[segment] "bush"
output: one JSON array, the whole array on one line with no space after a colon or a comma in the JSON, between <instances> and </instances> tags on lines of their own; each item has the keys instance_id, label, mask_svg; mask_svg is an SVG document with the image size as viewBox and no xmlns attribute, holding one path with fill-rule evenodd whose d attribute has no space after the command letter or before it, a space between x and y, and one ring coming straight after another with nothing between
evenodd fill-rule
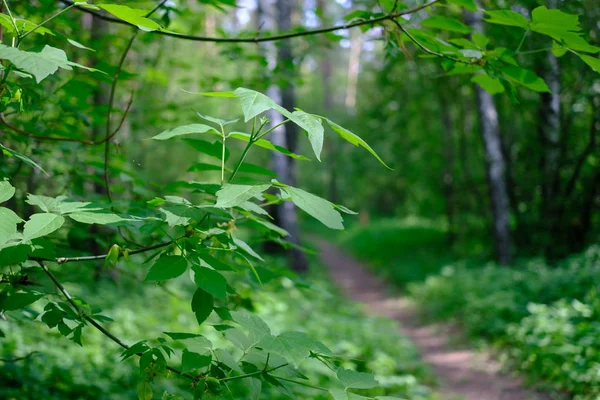
<instances>
[{"instance_id":1,"label":"bush","mask_svg":"<svg viewBox=\"0 0 600 400\"><path fill-rule=\"evenodd\" d=\"M595 290L586 297L585 302L561 300L549 305L531 303L528 308L530 315L517 324L512 324L507 330L506 343L510 346L508 353L517 361L520 368L528 372L532 378L546 380L556 389L578 394L577 399L597 399L600 395L600 301Z\"/></svg>"},{"instance_id":2,"label":"bush","mask_svg":"<svg viewBox=\"0 0 600 400\"><path fill-rule=\"evenodd\" d=\"M461 266L446 267L440 275L430 277L424 283L410 285L409 290L429 316L438 319L456 318L460 321L467 332L474 336L483 336L502 346L513 361L534 380L544 380L554 389L571 392L583 399L597 399L600 393L600 301L597 296L600 285L600 246L592 246L584 253L573 257L551 267L536 259L523 263L521 267L510 268L488 265L478 270Z\"/></svg>"},{"instance_id":3,"label":"bush","mask_svg":"<svg viewBox=\"0 0 600 400\"><path fill-rule=\"evenodd\" d=\"M254 309L271 327L275 333L291 330L303 331L314 337L319 337L332 351L335 356L334 364L374 373L380 382L379 387L363 392L367 395L396 395L413 399L429 399L432 391L424 385L432 381L431 375L419 360L416 349L407 338L401 336L394 321L366 316L358 308L337 295L321 273L310 277L310 286L303 282L297 283L287 278L276 279L264 284L266 290L254 290L250 285L243 289L241 281L239 293L248 298L243 305ZM37 351L25 360L1 363L0 372L0 399L47 399L51 400L74 399L136 399L136 387L139 381L139 368L133 357L120 363L118 347L95 330L85 330L82 339L84 346L80 347L55 331L51 331L41 321L20 324L0 324L6 336L0 342L0 358L10 359ZM226 348L234 355L242 355L221 334L210 326L198 327L188 302L184 300L190 288L180 281L173 281L165 288L155 285L140 285L128 275L122 275L117 283L102 281L95 284L94 295L104 300L104 314L115 319L108 327L127 342L132 343L145 337L160 337L163 331L187 331L201 333L221 348ZM302 364L301 371L322 387L335 387L335 373L318 363L309 359ZM187 383L176 378L162 379L155 381L156 394L167 392L184 394L189 388ZM77 272L74 268L63 273L78 277L67 285L73 295L89 289L91 283L86 280L86 270ZM310 399L329 399L329 393L294 385L294 393ZM262 397L276 400L289 398L284 392L285 388L264 387ZM247 398L247 386L240 382L232 382L230 388L235 398ZM28 312L34 315L43 309L43 305L34 304ZM180 360L172 359L173 366L180 366ZM178 354L182 349L174 345ZM283 264L276 260L270 264Z\"/></svg>"}]
</instances>

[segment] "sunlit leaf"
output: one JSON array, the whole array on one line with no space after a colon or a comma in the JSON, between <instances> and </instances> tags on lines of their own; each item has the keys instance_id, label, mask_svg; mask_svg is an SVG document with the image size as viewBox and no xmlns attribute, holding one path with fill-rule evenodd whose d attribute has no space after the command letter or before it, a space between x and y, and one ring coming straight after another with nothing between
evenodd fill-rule
<instances>
[{"instance_id":1,"label":"sunlit leaf","mask_svg":"<svg viewBox=\"0 0 600 400\"><path fill-rule=\"evenodd\" d=\"M301 189L290 187L280 188L284 197L290 197L296 206L306 212L314 218L318 220L326 226L332 229L344 229L342 215L334 208L333 204L328 201Z\"/></svg>"},{"instance_id":2,"label":"sunlit leaf","mask_svg":"<svg viewBox=\"0 0 600 400\"><path fill-rule=\"evenodd\" d=\"M157 140L166 140L178 136L187 135L197 133L203 133L216 130L212 127L204 124L192 124L188 125L182 126L164 131L157 135L151 138Z\"/></svg>"},{"instance_id":3,"label":"sunlit leaf","mask_svg":"<svg viewBox=\"0 0 600 400\"><path fill-rule=\"evenodd\" d=\"M489 18L485 18L485 21L494 24L513 26L525 28L529 25L528 19L520 13L509 10L500 10L496 11L484 11Z\"/></svg>"},{"instance_id":4,"label":"sunlit leaf","mask_svg":"<svg viewBox=\"0 0 600 400\"><path fill-rule=\"evenodd\" d=\"M48 235L62 227L65 221L64 217L55 214L45 213L33 214L25 224L23 232L23 241L29 241L35 238Z\"/></svg>"},{"instance_id":5,"label":"sunlit leaf","mask_svg":"<svg viewBox=\"0 0 600 400\"><path fill-rule=\"evenodd\" d=\"M237 206L241 204L255 196L260 194L269 189L272 185L268 184L258 185L253 186L249 185L241 185L225 184L217 193L217 201L215 206L221 208L228 208Z\"/></svg>"}]
</instances>

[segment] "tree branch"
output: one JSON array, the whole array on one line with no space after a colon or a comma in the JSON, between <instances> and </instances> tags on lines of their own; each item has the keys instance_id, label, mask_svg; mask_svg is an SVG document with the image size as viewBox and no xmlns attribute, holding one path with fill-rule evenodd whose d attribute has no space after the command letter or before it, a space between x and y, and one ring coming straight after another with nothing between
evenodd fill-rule
<instances>
[{"instance_id":1,"label":"tree branch","mask_svg":"<svg viewBox=\"0 0 600 400\"><path fill-rule=\"evenodd\" d=\"M109 254L98 255L77 257L59 257L55 259L35 258L35 257L30 259L39 262L55 262L58 264L62 264L74 262L82 262L100 260L106 259ZM129 252L128 255L133 255L142 253L166 247L176 242L186 236L182 236L171 241L163 243L158 244ZM120 252L118 256L120 258L124 257L124 254Z\"/></svg>"},{"instance_id":2,"label":"tree branch","mask_svg":"<svg viewBox=\"0 0 600 400\"><path fill-rule=\"evenodd\" d=\"M284 33L279 35L248 38L224 38L197 36L157 30L148 32L159 35L173 37L178 39L204 42L227 43L254 43L285 40L298 37L309 36L332 32L382 22L388 20L393 20L404 15L408 15L419 11L435 4L441 0L434 0L409 10L390 13L380 17L369 19L361 19L357 21L345 24L305 31ZM138 30L137 26L117 18L111 17L99 12L81 7L77 7L80 11L91 14L103 20L113 23L135 27ZM69 6L75 3L71 0L59 0L60 2Z\"/></svg>"},{"instance_id":3,"label":"tree branch","mask_svg":"<svg viewBox=\"0 0 600 400\"><path fill-rule=\"evenodd\" d=\"M37 351L33 351L22 357L17 357L9 359L0 358L0 361L6 363L12 363L25 360L29 358L35 354L40 353Z\"/></svg>"},{"instance_id":4,"label":"tree branch","mask_svg":"<svg viewBox=\"0 0 600 400\"><path fill-rule=\"evenodd\" d=\"M20 135L29 137L37 140L48 141L57 141L81 143L88 145L100 145L110 140L120 131L133 103L133 91L131 95L123 115L116 129L109 135L100 140L96 141L62 137L56 137L39 135L28 132L17 127L8 122L4 113L0 113L0 122L12 131Z\"/></svg>"}]
</instances>

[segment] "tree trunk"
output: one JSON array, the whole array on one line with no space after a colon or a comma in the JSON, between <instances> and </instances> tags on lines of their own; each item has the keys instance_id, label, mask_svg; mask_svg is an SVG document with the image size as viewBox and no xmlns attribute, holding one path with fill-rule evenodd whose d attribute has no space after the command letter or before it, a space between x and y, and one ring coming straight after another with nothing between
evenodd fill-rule
<instances>
[{"instance_id":1,"label":"tree trunk","mask_svg":"<svg viewBox=\"0 0 600 400\"><path fill-rule=\"evenodd\" d=\"M559 167L561 131L560 116L560 96L561 88L559 59L549 50L546 59L544 78L551 92L549 93L542 93L541 97L539 135L542 141L543 149L543 160L542 205L543 209L542 214L543 221L550 221L553 217L553 204L558 188L558 173ZM548 8L556 8L558 5L558 0L548 0Z\"/></svg>"},{"instance_id":2,"label":"tree trunk","mask_svg":"<svg viewBox=\"0 0 600 400\"><path fill-rule=\"evenodd\" d=\"M326 115L332 111L334 102L331 84L332 66L331 60L332 56L327 39L322 38L321 43L321 54L319 64L321 73L322 97L323 100L322 105L323 109L321 114ZM338 157L338 135L329 135L325 137L330 151L328 152L329 162L328 189L329 194L328 197L330 201L337 203L339 198L338 189L337 159ZM320 10L320 15L325 15L326 4L325 0L317 0L317 10ZM324 27L326 23L322 17L319 24Z\"/></svg>"},{"instance_id":3,"label":"tree trunk","mask_svg":"<svg viewBox=\"0 0 600 400\"><path fill-rule=\"evenodd\" d=\"M268 96L287 109L293 111L295 100L295 95L291 80L293 76L293 57L289 41L282 41L277 49L273 43L265 42L262 47L269 65L269 69L272 73L278 67L286 73L283 86L271 85L268 90ZM299 230L296 210L292 202L288 201L278 206L275 212L276 222L291 235L287 239L292 246L287 252L291 267L295 271L300 272L308 270L308 263L306 255L296 247L299 243ZM278 29L284 31L289 31L291 27L291 16L293 3L288 0L279 0L275 2L267 0L262 0L258 2L257 13L257 22L262 29L271 30L277 25ZM277 152L272 152L274 171L282 182L293 186L296 182L295 165L289 157ZM275 144L294 151L297 139L297 129L295 125L288 123L277 128L270 135L271 141ZM277 125L283 121L282 115L272 110L268 114L271 127ZM275 14L277 10L277 21L275 21Z\"/></svg>"},{"instance_id":4,"label":"tree trunk","mask_svg":"<svg viewBox=\"0 0 600 400\"><path fill-rule=\"evenodd\" d=\"M493 236L497 262L504 264L509 264L512 258L511 251L511 234L509 226L509 220L510 208L507 190L505 171L506 167L505 157L502 150L497 111L493 96L475 84L482 138L484 143L486 158L486 168L492 211ZM476 13L467 13L467 22L473 27L475 31L484 34L481 11Z\"/></svg>"},{"instance_id":5,"label":"tree trunk","mask_svg":"<svg viewBox=\"0 0 600 400\"><path fill-rule=\"evenodd\" d=\"M450 102L447 96L448 91L440 93L440 108L443 131L443 148L444 168L442 180L443 189L446 205L446 214L448 226L448 234L447 238L450 245L454 243L456 231L455 226L455 221L456 207L454 195L454 177L453 173L454 165L454 136ZM442 89L442 91L450 89L445 85Z\"/></svg>"}]
</instances>

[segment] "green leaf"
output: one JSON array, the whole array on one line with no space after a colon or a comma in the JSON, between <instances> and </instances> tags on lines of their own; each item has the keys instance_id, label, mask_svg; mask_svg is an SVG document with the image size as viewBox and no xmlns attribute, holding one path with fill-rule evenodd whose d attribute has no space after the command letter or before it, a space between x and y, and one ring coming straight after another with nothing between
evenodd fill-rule
<instances>
[{"instance_id":1,"label":"green leaf","mask_svg":"<svg viewBox=\"0 0 600 400\"><path fill-rule=\"evenodd\" d=\"M309 356L311 352L326 354L331 354L331 351L321 343L313 339L303 332L285 332L277 336L267 335L257 345L266 351L280 355L297 366Z\"/></svg>"},{"instance_id":2,"label":"green leaf","mask_svg":"<svg viewBox=\"0 0 600 400\"><path fill-rule=\"evenodd\" d=\"M62 227L65 221L64 217L55 214L45 213L38 213L31 216L29 220L25 223L23 233L23 241L29 241L36 238L48 235Z\"/></svg>"},{"instance_id":3,"label":"green leaf","mask_svg":"<svg viewBox=\"0 0 600 400\"><path fill-rule=\"evenodd\" d=\"M233 93L239 98L246 123L247 122L256 116L271 109L278 107L276 103L269 97L261 93L245 88L237 88Z\"/></svg>"},{"instance_id":4,"label":"green leaf","mask_svg":"<svg viewBox=\"0 0 600 400\"><path fill-rule=\"evenodd\" d=\"M288 236L290 232L288 232L282 228L268 221L267 221L260 219L253 219L253 221L263 226L269 230L275 232L279 235L283 237Z\"/></svg>"},{"instance_id":5,"label":"green leaf","mask_svg":"<svg viewBox=\"0 0 600 400\"><path fill-rule=\"evenodd\" d=\"M235 328L231 328L223 332L223 336L235 346L239 348L243 351L246 352L254 345L243 332L239 329Z\"/></svg>"},{"instance_id":6,"label":"green leaf","mask_svg":"<svg viewBox=\"0 0 600 400\"><path fill-rule=\"evenodd\" d=\"M269 189L271 186L270 184L256 185L243 185L225 184L217 193L217 201L214 207L223 208L228 208L237 206Z\"/></svg>"},{"instance_id":7,"label":"green leaf","mask_svg":"<svg viewBox=\"0 0 600 400\"><path fill-rule=\"evenodd\" d=\"M7 208L0 207L0 245L3 245L17 233L17 224L23 221L20 217L11 210Z\"/></svg>"},{"instance_id":8,"label":"green leaf","mask_svg":"<svg viewBox=\"0 0 600 400\"><path fill-rule=\"evenodd\" d=\"M201 118L206 120L217 124L222 127L227 126L225 125L233 124L239 121L239 119L233 119L229 120L221 119L201 114L202 113L196 112L197 115Z\"/></svg>"},{"instance_id":9,"label":"green leaf","mask_svg":"<svg viewBox=\"0 0 600 400\"><path fill-rule=\"evenodd\" d=\"M215 158L221 161L222 155L222 141L216 141L212 143L208 141L198 139L186 138L182 139L187 145L191 147L197 151L205 154ZM225 155L225 161L229 160L230 153L229 149L226 148ZM210 133L217 132L215 131Z\"/></svg>"},{"instance_id":10,"label":"green leaf","mask_svg":"<svg viewBox=\"0 0 600 400\"><path fill-rule=\"evenodd\" d=\"M358 372L340 367L337 372L337 376L338 378L346 388L367 389L375 387L378 383L375 379L373 375L369 373Z\"/></svg>"},{"instance_id":11,"label":"green leaf","mask_svg":"<svg viewBox=\"0 0 600 400\"><path fill-rule=\"evenodd\" d=\"M202 335L198 334L191 333L175 332L162 332L165 334L170 337L174 340L183 340L192 339L203 338L205 339Z\"/></svg>"},{"instance_id":12,"label":"green leaf","mask_svg":"<svg viewBox=\"0 0 600 400\"><path fill-rule=\"evenodd\" d=\"M67 41L72 45L81 49L88 50L94 52L95 52L95 50L80 43L74 40L67 38Z\"/></svg>"},{"instance_id":13,"label":"green leaf","mask_svg":"<svg viewBox=\"0 0 600 400\"><path fill-rule=\"evenodd\" d=\"M0 181L0 203L7 201L13 197L15 193L16 189L7 181Z\"/></svg>"},{"instance_id":14,"label":"green leaf","mask_svg":"<svg viewBox=\"0 0 600 400\"><path fill-rule=\"evenodd\" d=\"M327 119L329 126L345 140L352 144L356 146L360 146L366 149L370 153L383 165L388 169L392 170L378 155L363 139L332 121Z\"/></svg>"},{"instance_id":15,"label":"green leaf","mask_svg":"<svg viewBox=\"0 0 600 400\"><path fill-rule=\"evenodd\" d=\"M0 311L9 311L21 309L39 300L43 295L34 293L27 292L17 292L19 293L14 293L9 296L5 297L4 299L0 298Z\"/></svg>"},{"instance_id":16,"label":"green leaf","mask_svg":"<svg viewBox=\"0 0 600 400\"><path fill-rule=\"evenodd\" d=\"M153 393L151 385L146 381L145 380L141 382L140 382L137 387L138 400L151 400L153 396Z\"/></svg>"},{"instance_id":17,"label":"green leaf","mask_svg":"<svg viewBox=\"0 0 600 400\"><path fill-rule=\"evenodd\" d=\"M509 10L500 10L496 11L484 11L489 16L484 20L490 23L495 24L503 25L520 27L524 29L528 27L529 23L528 19L520 13Z\"/></svg>"},{"instance_id":18,"label":"green leaf","mask_svg":"<svg viewBox=\"0 0 600 400\"><path fill-rule=\"evenodd\" d=\"M472 39L475 44L481 49L485 49L489 43L489 39L480 33L476 32L472 35Z\"/></svg>"},{"instance_id":19,"label":"green leaf","mask_svg":"<svg viewBox=\"0 0 600 400\"><path fill-rule=\"evenodd\" d=\"M197 92L197 94L208 97L213 97L232 98L237 98L238 96L233 92ZM193 92L189 92L185 91L188 93L192 93Z\"/></svg>"},{"instance_id":20,"label":"green leaf","mask_svg":"<svg viewBox=\"0 0 600 400\"><path fill-rule=\"evenodd\" d=\"M300 110L298 110L291 113L287 112L283 114L307 132L308 138L316 158L320 161L320 156L322 151L324 138L324 130L321 119L313 115L304 112Z\"/></svg>"},{"instance_id":21,"label":"green leaf","mask_svg":"<svg viewBox=\"0 0 600 400\"><path fill-rule=\"evenodd\" d=\"M259 260L264 261L264 259L250 247L247 243L240 239L234 237L233 240L234 244L239 248L253 257Z\"/></svg>"},{"instance_id":22,"label":"green leaf","mask_svg":"<svg viewBox=\"0 0 600 400\"><path fill-rule=\"evenodd\" d=\"M70 214L67 214L70 218L78 222L88 224L95 224L104 225L118 223L123 222L128 220L117 215L112 213L96 212L75 212Z\"/></svg>"},{"instance_id":23,"label":"green leaf","mask_svg":"<svg viewBox=\"0 0 600 400\"><path fill-rule=\"evenodd\" d=\"M364 400L369 399L371 398L364 397L347 391L342 389L330 389L329 392L333 398L335 400Z\"/></svg>"},{"instance_id":24,"label":"green leaf","mask_svg":"<svg viewBox=\"0 0 600 400\"><path fill-rule=\"evenodd\" d=\"M591 45L586 42L585 39L578 34L569 32L559 35L561 36L555 39L562 44L570 49L580 52L593 53L597 53L600 51L600 47Z\"/></svg>"},{"instance_id":25,"label":"green leaf","mask_svg":"<svg viewBox=\"0 0 600 400\"><path fill-rule=\"evenodd\" d=\"M580 58L595 71L599 73L600 73L600 59L591 56L583 55L579 55Z\"/></svg>"},{"instance_id":26,"label":"green leaf","mask_svg":"<svg viewBox=\"0 0 600 400\"><path fill-rule=\"evenodd\" d=\"M158 140L165 140L170 139L177 136L187 135L197 133L203 133L216 130L212 127L204 124L191 124L189 125L182 126L172 129L166 130L155 136L151 139Z\"/></svg>"},{"instance_id":27,"label":"green leaf","mask_svg":"<svg viewBox=\"0 0 600 400\"><path fill-rule=\"evenodd\" d=\"M421 25L428 28L438 29L448 31L457 32L463 34L467 34L471 32L472 28L454 19L442 16L433 16L421 21Z\"/></svg>"},{"instance_id":28,"label":"green leaf","mask_svg":"<svg viewBox=\"0 0 600 400\"><path fill-rule=\"evenodd\" d=\"M144 31L149 31L160 30L162 26L150 19L144 16L149 12L145 10L135 9L126 6L113 4L98 4L97 6L103 9L118 18L138 27L140 29Z\"/></svg>"},{"instance_id":29,"label":"green leaf","mask_svg":"<svg viewBox=\"0 0 600 400\"><path fill-rule=\"evenodd\" d=\"M210 315L213 309L214 305L214 300L212 296L201 288L198 288L194 294L191 304L191 308L195 315L199 325L201 325Z\"/></svg>"},{"instance_id":30,"label":"green leaf","mask_svg":"<svg viewBox=\"0 0 600 400\"><path fill-rule=\"evenodd\" d=\"M534 72L529 70L517 67L506 67L501 70L504 76L516 83L517 83L537 92L551 92L547 85L542 78L538 77Z\"/></svg>"},{"instance_id":31,"label":"green leaf","mask_svg":"<svg viewBox=\"0 0 600 400\"><path fill-rule=\"evenodd\" d=\"M331 229L344 229L342 215L337 211L336 211L332 203L317 196L300 189L287 186L281 189L283 196L291 198L295 205Z\"/></svg>"},{"instance_id":32,"label":"green leaf","mask_svg":"<svg viewBox=\"0 0 600 400\"><path fill-rule=\"evenodd\" d=\"M543 33L545 29L577 32L581 30L579 24L578 15L568 14L556 9L549 9L544 6L539 6L532 11L532 21L530 29L533 31Z\"/></svg>"},{"instance_id":33,"label":"green leaf","mask_svg":"<svg viewBox=\"0 0 600 400\"><path fill-rule=\"evenodd\" d=\"M14 245L0 248L0 267L21 264L27 260L32 250L31 246L22 244L17 244L19 245Z\"/></svg>"},{"instance_id":34,"label":"green leaf","mask_svg":"<svg viewBox=\"0 0 600 400\"><path fill-rule=\"evenodd\" d=\"M191 172L212 171L221 171L221 166L217 165L210 164L204 163L196 163L188 168L187 172ZM227 167L226 170L230 170Z\"/></svg>"},{"instance_id":35,"label":"green leaf","mask_svg":"<svg viewBox=\"0 0 600 400\"><path fill-rule=\"evenodd\" d=\"M254 344L259 342L263 338L271 334L271 331L267 324L258 316L248 312L249 311L241 310L239 311L232 311L231 314L234 322L238 324L244 328L248 331L248 339Z\"/></svg>"},{"instance_id":36,"label":"green leaf","mask_svg":"<svg viewBox=\"0 0 600 400\"><path fill-rule=\"evenodd\" d=\"M182 359L181 372L184 373L194 370L199 369L206 367L210 365L212 360L212 356L210 354L206 355L202 355L198 353L188 351L188 349L184 349L182 353Z\"/></svg>"},{"instance_id":37,"label":"green leaf","mask_svg":"<svg viewBox=\"0 0 600 400\"><path fill-rule=\"evenodd\" d=\"M249 163L242 163L239 169L239 172L242 173L255 174L264 175L272 177L276 177L278 175L268 169L258 165Z\"/></svg>"},{"instance_id":38,"label":"green leaf","mask_svg":"<svg viewBox=\"0 0 600 400\"><path fill-rule=\"evenodd\" d=\"M48 76L54 74L59 68L68 70L72 70L72 65L83 67L81 65L70 62L67 57L66 53L62 50L46 45L41 52L32 52L24 51L14 47L9 47L0 43L0 59L4 59L8 60L12 63L19 69L31 74L35 77L37 83L39 83Z\"/></svg>"},{"instance_id":39,"label":"green leaf","mask_svg":"<svg viewBox=\"0 0 600 400\"><path fill-rule=\"evenodd\" d=\"M276 151L298 160L309 160L308 158L301 155L296 154L283 147L274 144L267 140L263 139L259 139L252 144L269 150ZM246 133L238 132L233 132L228 135L228 138L232 138L240 140L247 142L250 140L250 135Z\"/></svg>"},{"instance_id":40,"label":"green leaf","mask_svg":"<svg viewBox=\"0 0 600 400\"><path fill-rule=\"evenodd\" d=\"M470 81L477 84L489 93L493 95L495 94L502 93L506 90L498 78L492 77L486 74L479 74L474 76Z\"/></svg>"},{"instance_id":41,"label":"green leaf","mask_svg":"<svg viewBox=\"0 0 600 400\"><path fill-rule=\"evenodd\" d=\"M477 11L477 7L474 1L475 0L447 0L448 3L457 5L466 9L466 10L474 12Z\"/></svg>"},{"instance_id":42,"label":"green leaf","mask_svg":"<svg viewBox=\"0 0 600 400\"><path fill-rule=\"evenodd\" d=\"M187 261L183 256L167 255L162 255L150 269L144 281L159 281L173 279L178 277L184 273L187 269Z\"/></svg>"},{"instance_id":43,"label":"green leaf","mask_svg":"<svg viewBox=\"0 0 600 400\"><path fill-rule=\"evenodd\" d=\"M214 351L214 353L219 362L223 363L224 364L231 369L240 372L242 372L242 370L232 355L224 349L220 348Z\"/></svg>"},{"instance_id":44,"label":"green leaf","mask_svg":"<svg viewBox=\"0 0 600 400\"><path fill-rule=\"evenodd\" d=\"M26 164L34 168L38 169L48 176L49 176L47 172L39 165L35 162L26 156L18 152L13 150L6 147L0 143L0 150L1 150L7 154L15 157L22 161Z\"/></svg>"},{"instance_id":45,"label":"green leaf","mask_svg":"<svg viewBox=\"0 0 600 400\"><path fill-rule=\"evenodd\" d=\"M221 274L214 270L209 268L199 267L194 266L192 269L194 273L194 281L197 286L213 296L224 300L226 299L227 283L226 279Z\"/></svg>"},{"instance_id":46,"label":"green leaf","mask_svg":"<svg viewBox=\"0 0 600 400\"><path fill-rule=\"evenodd\" d=\"M555 41L553 41L552 46L552 52L555 57L559 58L563 56L567 53L568 49L560 45Z\"/></svg>"}]
</instances>

